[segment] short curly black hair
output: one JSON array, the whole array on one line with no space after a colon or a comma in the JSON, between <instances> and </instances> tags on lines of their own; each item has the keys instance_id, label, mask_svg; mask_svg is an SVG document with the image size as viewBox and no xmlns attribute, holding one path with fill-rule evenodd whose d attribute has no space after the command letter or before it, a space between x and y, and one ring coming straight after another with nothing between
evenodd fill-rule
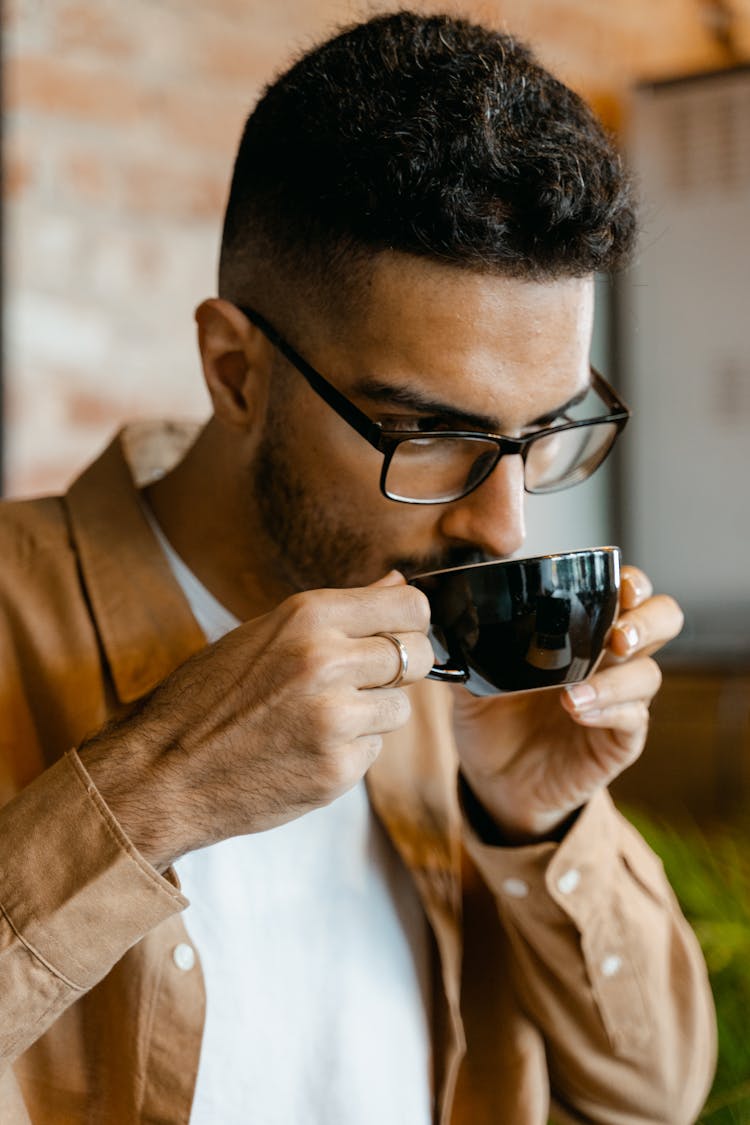
<instances>
[{"instance_id":1,"label":"short curly black hair","mask_svg":"<svg viewBox=\"0 0 750 1125\"><path fill-rule=\"evenodd\" d=\"M220 268L220 294L234 300L260 299L270 289L339 290L356 266L384 249L414 255L462 268L541 280L614 269L626 261L635 239L636 221L631 185L614 145L584 101L537 63L530 49L511 36L447 15L425 16L403 10L355 25L304 55L267 88L247 122L237 156L225 219Z\"/></svg>"}]
</instances>

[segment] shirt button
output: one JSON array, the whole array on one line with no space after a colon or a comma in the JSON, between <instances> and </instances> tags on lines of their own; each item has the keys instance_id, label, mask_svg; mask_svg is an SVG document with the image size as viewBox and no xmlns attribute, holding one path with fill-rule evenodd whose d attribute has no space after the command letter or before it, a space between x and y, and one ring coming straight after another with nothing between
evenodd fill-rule
<instances>
[{"instance_id":1,"label":"shirt button","mask_svg":"<svg viewBox=\"0 0 750 1125\"><path fill-rule=\"evenodd\" d=\"M523 879L511 877L504 880L502 887L503 891L509 896L517 898L522 898L527 896L529 892L529 886Z\"/></svg>"},{"instance_id":2,"label":"shirt button","mask_svg":"<svg viewBox=\"0 0 750 1125\"><path fill-rule=\"evenodd\" d=\"M622 958L616 954L612 954L605 957L601 963L601 971L603 975L608 978L614 977L620 970L622 966Z\"/></svg>"},{"instance_id":3,"label":"shirt button","mask_svg":"<svg viewBox=\"0 0 750 1125\"><path fill-rule=\"evenodd\" d=\"M186 972L192 969L195 964L195 953L192 947L186 943L180 943L174 949L172 955L173 960L178 969Z\"/></svg>"},{"instance_id":4,"label":"shirt button","mask_svg":"<svg viewBox=\"0 0 750 1125\"><path fill-rule=\"evenodd\" d=\"M579 870L571 868L558 878L557 883L557 887L560 893L567 895L576 890L581 880L581 876Z\"/></svg>"}]
</instances>

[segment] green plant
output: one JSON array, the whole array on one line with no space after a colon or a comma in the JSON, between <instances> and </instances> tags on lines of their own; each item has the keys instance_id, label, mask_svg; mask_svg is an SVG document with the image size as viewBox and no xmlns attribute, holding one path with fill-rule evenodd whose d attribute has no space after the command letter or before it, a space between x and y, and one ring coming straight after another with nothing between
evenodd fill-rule
<instances>
[{"instance_id":1,"label":"green plant","mask_svg":"<svg viewBox=\"0 0 750 1125\"><path fill-rule=\"evenodd\" d=\"M630 809L625 813L661 859L686 916L697 934L706 959L717 1012L719 1047L717 1071L711 1093L698 1122L708 1125L750 1125L750 826L730 825L702 828L689 821L668 824Z\"/></svg>"}]
</instances>

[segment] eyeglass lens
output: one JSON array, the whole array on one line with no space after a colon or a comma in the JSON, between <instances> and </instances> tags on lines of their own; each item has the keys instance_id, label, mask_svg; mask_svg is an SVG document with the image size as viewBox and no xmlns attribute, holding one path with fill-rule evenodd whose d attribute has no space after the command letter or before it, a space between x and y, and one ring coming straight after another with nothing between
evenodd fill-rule
<instances>
[{"instance_id":1,"label":"eyeglass lens","mask_svg":"<svg viewBox=\"0 0 750 1125\"><path fill-rule=\"evenodd\" d=\"M455 438L439 436L414 438L401 442L394 450L385 478L385 490L392 499L443 502L457 499L469 492L491 472L498 460L499 450L497 444L479 436ZM525 456L525 487L528 492L551 492L568 487L587 478L604 460L616 437L617 425L609 421L543 435L530 444Z\"/></svg>"}]
</instances>

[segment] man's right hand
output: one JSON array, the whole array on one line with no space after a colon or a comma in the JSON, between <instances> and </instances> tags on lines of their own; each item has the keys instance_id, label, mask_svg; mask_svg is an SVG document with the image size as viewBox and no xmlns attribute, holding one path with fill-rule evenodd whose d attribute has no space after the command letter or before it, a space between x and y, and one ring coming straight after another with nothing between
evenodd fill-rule
<instances>
[{"instance_id":1,"label":"man's right hand","mask_svg":"<svg viewBox=\"0 0 750 1125\"><path fill-rule=\"evenodd\" d=\"M408 650L409 666L403 685L425 677L435 659L426 635L430 613L426 598L395 572L372 585L361 589L309 591L292 596L267 615L244 624L178 667L127 719L109 725L80 749L81 760L128 837L148 861L161 871L181 855L228 837L270 829L329 803L359 782L382 748L382 734L405 725L410 715L409 699L403 689L385 687L399 672L399 659L395 644L379 632L395 633Z\"/></svg>"}]
</instances>

